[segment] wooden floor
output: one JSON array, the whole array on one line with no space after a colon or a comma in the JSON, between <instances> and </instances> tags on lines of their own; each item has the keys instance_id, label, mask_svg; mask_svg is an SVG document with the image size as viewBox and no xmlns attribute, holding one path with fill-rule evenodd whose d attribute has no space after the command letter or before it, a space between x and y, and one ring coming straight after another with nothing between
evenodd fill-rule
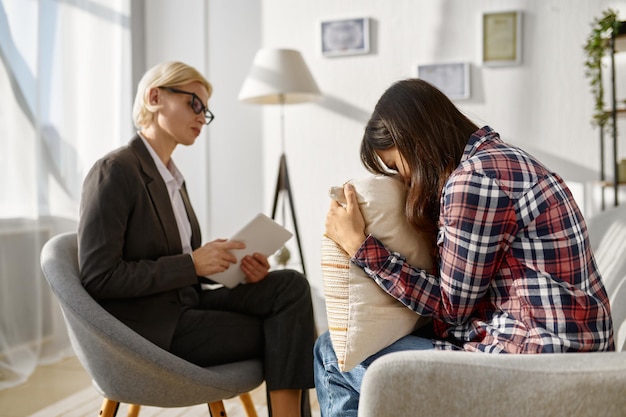
<instances>
[{"instance_id":1,"label":"wooden floor","mask_svg":"<svg viewBox=\"0 0 626 417\"><path fill-rule=\"evenodd\" d=\"M38 367L26 383L10 389L0 390L0 417L25 417L76 392L91 386L91 380L75 357L71 357L55 364Z\"/></svg>"},{"instance_id":2,"label":"wooden floor","mask_svg":"<svg viewBox=\"0 0 626 417\"><path fill-rule=\"evenodd\" d=\"M0 391L0 417L25 417L45 408L91 386L91 380L75 357L71 357L55 364L38 367L26 383L13 388ZM266 398L264 384L251 393L256 407L263 406L262 410L259 414L259 417L267 416L266 405ZM319 416L320 414L314 390L310 391L313 416ZM238 407L234 413L229 412L229 417L236 417L245 415L242 407ZM95 409L101 404L98 400ZM96 412L93 417L98 417ZM55 417L53 414L47 417ZM210 415L207 410L206 416ZM229 401L238 401L234 399Z\"/></svg>"}]
</instances>

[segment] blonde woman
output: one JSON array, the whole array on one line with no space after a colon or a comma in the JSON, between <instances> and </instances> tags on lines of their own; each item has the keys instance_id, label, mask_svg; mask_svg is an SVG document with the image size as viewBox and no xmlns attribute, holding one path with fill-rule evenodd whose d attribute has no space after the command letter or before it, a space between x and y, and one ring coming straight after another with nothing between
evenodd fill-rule
<instances>
[{"instance_id":1,"label":"blonde woman","mask_svg":"<svg viewBox=\"0 0 626 417\"><path fill-rule=\"evenodd\" d=\"M207 366L253 358L262 358L272 416L300 416L309 412L304 393L313 386L312 349L314 342L314 326L309 284L302 274L291 270L269 271L270 266L266 257L257 253L242 260L241 266L247 282L232 289L224 288L202 291L199 284L202 280L235 265L236 258L229 251L245 247L243 243L218 239L202 244L199 225L188 197L183 176L172 159L172 154L177 145L192 146L202 130L215 119L208 105L213 87L197 70L181 62L167 62L151 68L140 81L134 103L133 114L138 131L128 144L110 153L95 163L84 181L78 234L80 270L83 285L102 306L131 328L164 349L200 366Z\"/></svg>"}]
</instances>

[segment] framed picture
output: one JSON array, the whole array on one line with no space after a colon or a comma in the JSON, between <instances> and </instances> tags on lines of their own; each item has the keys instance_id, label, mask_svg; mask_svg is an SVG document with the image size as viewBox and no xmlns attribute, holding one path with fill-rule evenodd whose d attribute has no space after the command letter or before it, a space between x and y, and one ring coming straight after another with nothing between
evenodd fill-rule
<instances>
[{"instance_id":1,"label":"framed picture","mask_svg":"<svg viewBox=\"0 0 626 417\"><path fill-rule=\"evenodd\" d=\"M466 99L470 98L470 67L469 63L447 63L443 64L418 65L417 70L417 77L430 83L439 89L451 99Z\"/></svg>"},{"instance_id":2,"label":"framed picture","mask_svg":"<svg viewBox=\"0 0 626 417\"><path fill-rule=\"evenodd\" d=\"M508 11L510 12L487 13L483 14L482 25L482 60L485 65L490 66L521 65L522 29L522 13L519 11Z\"/></svg>"},{"instance_id":3,"label":"framed picture","mask_svg":"<svg viewBox=\"0 0 626 417\"><path fill-rule=\"evenodd\" d=\"M370 52L369 18L356 18L350 19L323 21L321 24L321 51L323 56L339 56L361 54L366 54Z\"/></svg>"}]
</instances>

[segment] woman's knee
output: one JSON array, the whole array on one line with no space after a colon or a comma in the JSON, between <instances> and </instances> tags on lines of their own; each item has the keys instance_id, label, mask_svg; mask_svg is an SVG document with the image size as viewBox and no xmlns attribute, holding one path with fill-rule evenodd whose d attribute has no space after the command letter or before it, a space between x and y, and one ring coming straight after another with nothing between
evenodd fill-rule
<instances>
[{"instance_id":1,"label":"woman's knee","mask_svg":"<svg viewBox=\"0 0 626 417\"><path fill-rule=\"evenodd\" d=\"M337 361L329 331L326 331L319 336L316 341L314 347L314 354L315 362L323 364L326 364Z\"/></svg>"},{"instance_id":2,"label":"woman's knee","mask_svg":"<svg viewBox=\"0 0 626 417\"><path fill-rule=\"evenodd\" d=\"M277 281L277 285L281 288L284 293L296 299L303 298L311 299L311 294L310 285L305 275L297 271L289 269L272 271L268 277Z\"/></svg>"}]
</instances>

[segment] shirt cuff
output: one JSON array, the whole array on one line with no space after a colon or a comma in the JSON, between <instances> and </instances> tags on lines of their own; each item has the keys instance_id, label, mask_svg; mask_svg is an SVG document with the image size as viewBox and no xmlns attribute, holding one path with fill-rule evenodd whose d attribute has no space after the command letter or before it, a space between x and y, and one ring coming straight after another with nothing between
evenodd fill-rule
<instances>
[{"instance_id":1,"label":"shirt cuff","mask_svg":"<svg viewBox=\"0 0 626 417\"><path fill-rule=\"evenodd\" d=\"M375 271L380 269L388 260L390 252L384 245L384 244L372 235L368 235L360 247L351 259L353 263L363 268L367 267L368 268Z\"/></svg>"}]
</instances>

